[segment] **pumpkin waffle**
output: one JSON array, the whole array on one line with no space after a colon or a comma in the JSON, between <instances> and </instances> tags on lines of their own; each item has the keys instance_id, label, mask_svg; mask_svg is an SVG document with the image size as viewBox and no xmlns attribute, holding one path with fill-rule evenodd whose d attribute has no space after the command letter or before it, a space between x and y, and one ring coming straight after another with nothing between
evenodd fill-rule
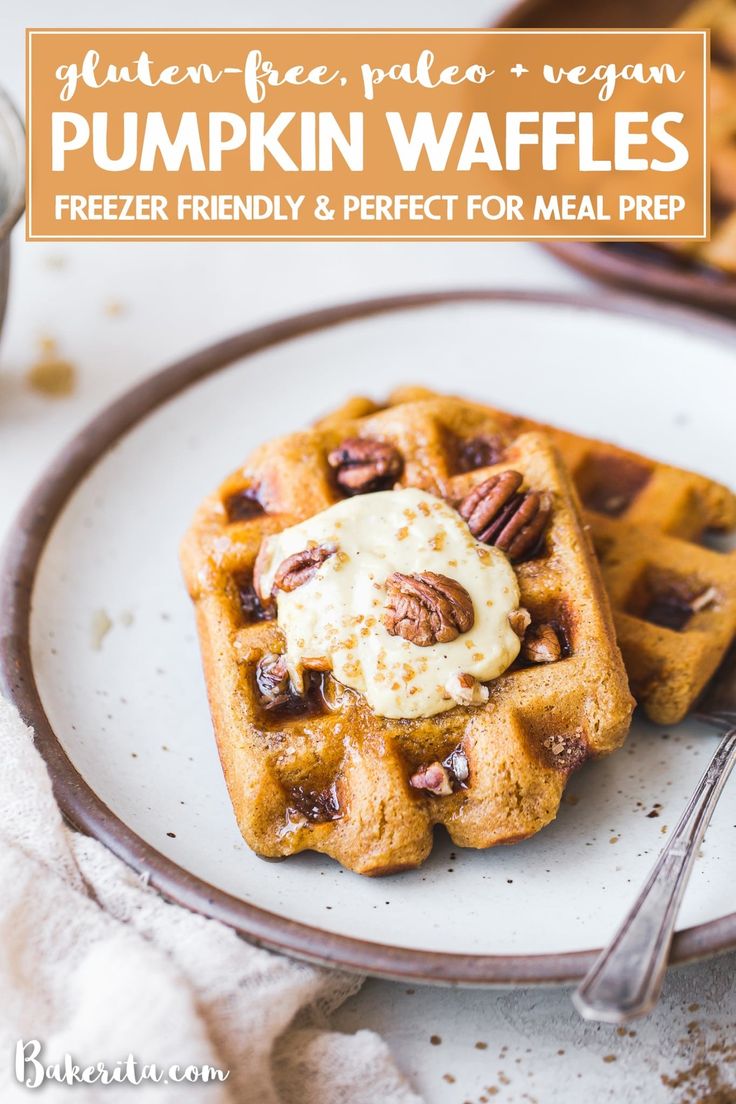
<instances>
[{"instance_id":1,"label":"pumpkin waffle","mask_svg":"<svg viewBox=\"0 0 736 1104\"><path fill-rule=\"evenodd\" d=\"M310 849L328 854L353 871L377 876L417 866L430 854L434 825L443 823L456 845L483 848L528 838L555 817L569 773L587 759L615 751L626 737L633 705L598 567L578 515L577 497L566 469L543 434L518 435L500 463L478 463L456 446L491 420L478 406L436 398L367 414L362 400L313 429L262 446L200 508L182 546L182 567L195 607L208 692L220 756L239 828L249 845L262 857L277 858ZM260 598L254 585L254 566L264 538L306 520L350 495L398 486L415 487L467 508L469 493L495 475L519 472L505 491L511 502L550 511L543 534L536 523L526 530L537 544L515 567L522 603L532 618L519 659L488 686L488 699L480 704L458 704L432 717L387 719L370 710L364 697L337 682L328 671L308 671L300 694L285 686L278 666L285 641L271 605Z\"/></svg>"},{"instance_id":2,"label":"pumpkin waffle","mask_svg":"<svg viewBox=\"0 0 736 1104\"><path fill-rule=\"evenodd\" d=\"M479 404L445 398L438 418L449 434L445 457L460 456L454 463L482 464L501 459L504 447L521 433L545 431L567 464L580 497L611 602L619 645L627 668L632 692L650 720L662 725L678 724L692 708L736 634L736 550L719 552L717 535L736 529L736 497L728 488L700 475L652 460L633 452ZM399 390L388 401L393 405L424 400L428 410L437 410L437 395L419 387ZM346 408L353 415L376 409L369 400L357 399ZM711 547L702 543L714 536Z\"/></svg>"}]
</instances>

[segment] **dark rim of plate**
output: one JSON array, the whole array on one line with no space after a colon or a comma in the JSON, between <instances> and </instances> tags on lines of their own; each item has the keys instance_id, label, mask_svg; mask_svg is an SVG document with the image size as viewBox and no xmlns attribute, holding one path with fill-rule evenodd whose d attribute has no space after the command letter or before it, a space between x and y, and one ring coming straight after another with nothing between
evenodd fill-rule
<instances>
[{"instance_id":1,"label":"dark rim of plate","mask_svg":"<svg viewBox=\"0 0 736 1104\"><path fill-rule=\"evenodd\" d=\"M588 276L620 288L674 300L733 317L736 310L736 278L713 267L689 261L653 244L637 242L602 242L550 240L541 243L544 248L565 263ZM632 0L610 0L593 6L580 0L521 0L504 13L497 26L507 30L561 27L607 28L640 26L647 28L672 25L691 0L657 0L655 7Z\"/></svg>"},{"instance_id":2,"label":"dark rim of plate","mask_svg":"<svg viewBox=\"0 0 736 1104\"><path fill-rule=\"evenodd\" d=\"M147 378L101 412L62 451L30 493L12 529L0 560L0 688L16 705L22 717L33 728L37 745L50 771L55 795L65 816L74 827L100 840L168 898L227 924L258 945L316 963L375 976L437 984L499 986L571 982L583 977L599 952L595 950L535 955L483 955L437 952L359 940L281 917L231 896L180 867L140 838L102 802L69 760L46 715L35 680L30 650L31 597L38 565L50 533L75 488L105 452L144 417L182 391L240 359L277 344L342 323L386 313L441 304L481 302L538 304L633 316L676 325L736 346L736 328L681 307L661 306L621 296L598 297L514 291L453 290L366 300L298 315L253 329L207 348ZM736 912L676 933L670 961L677 964L736 948L736 917Z\"/></svg>"}]
</instances>

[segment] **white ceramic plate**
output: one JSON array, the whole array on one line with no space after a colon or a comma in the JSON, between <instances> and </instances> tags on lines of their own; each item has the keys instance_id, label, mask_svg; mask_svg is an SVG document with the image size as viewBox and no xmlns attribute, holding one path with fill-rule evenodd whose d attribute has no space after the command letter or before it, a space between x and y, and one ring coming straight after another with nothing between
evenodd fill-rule
<instances>
[{"instance_id":1,"label":"white ceramic plate","mask_svg":"<svg viewBox=\"0 0 736 1104\"><path fill-rule=\"evenodd\" d=\"M623 751L574 775L557 821L536 837L517 846L476 853L457 849L442 837L424 868L378 881L359 877L314 854L266 864L253 855L238 834L220 769L210 725L191 607L179 574L176 547L199 501L263 439L298 428L355 392L381 396L397 384L415 382L475 397L628 446L736 485L736 454L731 445L736 383L733 331L684 312L609 300L606 308L562 299L487 295L354 308L290 322L229 342L165 373L115 406L70 448L31 501L6 567L6 595L15 583L11 650L5 650L5 682L10 685L28 657L23 625L30 591L30 659L40 701L27 681L13 690L23 712L35 723L63 805L74 822L103 839L172 896L228 921L256 940L309 957L379 974L466 983L566 980L581 974L633 898L715 746L718 734L692 721L666 732L638 720ZM732 786L719 805L679 916L676 958L692 957L736 944L733 888L736 787ZM96 640L106 617L113 623L103 639Z\"/></svg>"}]
</instances>

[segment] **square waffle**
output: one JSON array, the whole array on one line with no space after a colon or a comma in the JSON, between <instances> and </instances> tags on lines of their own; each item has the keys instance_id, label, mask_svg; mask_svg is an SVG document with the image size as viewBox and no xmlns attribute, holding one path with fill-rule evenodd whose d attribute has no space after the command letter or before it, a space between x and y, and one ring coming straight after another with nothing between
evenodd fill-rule
<instances>
[{"instance_id":1,"label":"square waffle","mask_svg":"<svg viewBox=\"0 0 736 1104\"><path fill-rule=\"evenodd\" d=\"M521 433L545 431L564 459L581 500L611 602L619 645L627 668L632 693L651 720L664 726L678 723L690 711L736 634L736 549L727 553L701 543L712 535L736 529L736 496L727 488L707 478L613 446L482 405L446 398L442 402L440 417L459 449L478 454L471 461L502 458L504 446ZM391 405L425 400L434 411L438 397L422 388L405 388L391 396ZM374 409L369 400L353 400L349 407L352 413Z\"/></svg>"},{"instance_id":2,"label":"square waffle","mask_svg":"<svg viewBox=\"0 0 736 1104\"><path fill-rule=\"evenodd\" d=\"M528 838L555 817L568 774L586 760L618 749L628 730L633 705L598 567L578 513L576 492L557 453L539 432L519 435L505 452L502 465L457 449L459 439L473 439L490 416L470 404L436 398L368 413L362 399L310 430L264 445L200 507L182 546L182 567L195 607L209 698L220 756L238 824L248 844L261 856L275 858L310 849L325 853L363 874L384 874L419 865L431 851L434 824L443 823L456 845L481 848ZM283 651L283 636L271 611L260 601L253 582L254 564L264 538L328 508L344 497L328 459L346 440L357 438L391 444L401 456L401 472L389 482L420 488L456 504L487 478L510 469L523 475L523 486L546 494L552 513L540 547L516 568L522 604L531 614L532 626L551 628L558 648L552 662L518 661L489 685L489 700L483 705L459 705L432 717L392 720L375 715L362 696L337 683L328 672L312 672L301 697L291 693L275 708L265 708L256 673L262 658ZM444 793L416 785L433 765L444 775Z\"/></svg>"}]
</instances>

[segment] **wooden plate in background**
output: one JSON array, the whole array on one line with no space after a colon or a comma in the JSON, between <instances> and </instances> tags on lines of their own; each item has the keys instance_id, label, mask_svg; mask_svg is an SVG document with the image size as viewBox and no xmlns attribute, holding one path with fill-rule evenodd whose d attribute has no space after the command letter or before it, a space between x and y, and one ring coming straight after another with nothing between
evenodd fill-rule
<instances>
[{"instance_id":1,"label":"wooden plate in background","mask_svg":"<svg viewBox=\"0 0 736 1104\"><path fill-rule=\"evenodd\" d=\"M631 290L677 300L729 315L736 313L736 279L708 266L688 262L647 243L550 241L543 244L546 249L566 263L594 278ZM511 28L565 27L576 28L654 27L672 25L690 4L690 0L606 0L594 3L584 0L524 0L505 15L499 26Z\"/></svg>"}]
</instances>

